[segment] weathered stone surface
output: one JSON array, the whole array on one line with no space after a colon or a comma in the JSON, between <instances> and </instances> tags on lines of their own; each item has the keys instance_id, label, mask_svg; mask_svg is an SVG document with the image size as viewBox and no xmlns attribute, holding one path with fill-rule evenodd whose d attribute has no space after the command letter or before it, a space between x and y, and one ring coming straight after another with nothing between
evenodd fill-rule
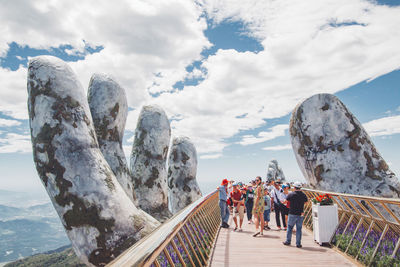
<instances>
[{"instance_id":1,"label":"weathered stone surface","mask_svg":"<svg viewBox=\"0 0 400 267\"><path fill-rule=\"evenodd\" d=\"M310 185L317 189L346 193L398 198L400 194L400 184L398 179L390 169L375 147L367 133L360 123L339 99L333 95L327 94L318 94L307 99L296 107L293 112L290 123L290 132L293 149L300 168Z\"/></svg>"},{"instance_id":2,"label":"weathered stone surface","mask_svg":"<svg viewBox=\"0 0 400 267\"><path fill-rule=\"evenodd\" d=\"M168 208L168 194L167 181L166 162L171 134L170 123L164 111L159 106L144 106L142 109L138 119L132 151L131 158L131 170L134 180L134 186L136 195L139 203L139 207L160 221L164 221L172 215Z\"/></svg>"},{"instance_id":3,"label":"weathered stone surface","mask_svg":"<svg viewBox=\"0 0 400 267\"><path fill-rule=\"evenodd\" d=\"M271 181L274 180L274 181L277 180L285 181L285 176L282 169L279 165L277 160L274 159L269 162L267 170L267 180Z\"/></svg>"},{"instance_id":4,"label":"weathered stone surface","mask_svg":"<svg viewBox=\"0 0 400 267\"><path fill-rule=\"evenodd\" d=\"M102 153L122 187L133 202L137 204L133 186L133 178L128 167L122 145L123 137L128 111L127 101L124 89L115 81L111 77L104 74L94 74L91 78L88 91L88 101L100 149Z\"/></svg>"},{"instance_id":5,"label":"weathered stone surface","mask_svg":"<svg viewBox=\"0 0 400 267\"><path fill-rule=\"evenodd\" d=\"M113 259L130 246L152 231L159 223L153 218L141 210L137 209L121 187L99 149L92 120L84 90L69 66L55 57L45 56L32 59L29 64L28 73L28 104L33 152L34 159L38 173L65 228L68 236L77 255L84 263L91 265L102 266Z\"/></svg>"},{"instance_id":6,"label":"weathered stone surface","mask_svg":"<svg viewBox=\"0 0 400 267\"><path fill-rule=\"evenodd\" d=\"M202 195L196 179L197 167L197 153L194 144L186 137L178 137L173 139L172 145L170 149L168 163L168 181L169 197L171 212L174 214L200 198Z\"/></svg>"}]
</instances>

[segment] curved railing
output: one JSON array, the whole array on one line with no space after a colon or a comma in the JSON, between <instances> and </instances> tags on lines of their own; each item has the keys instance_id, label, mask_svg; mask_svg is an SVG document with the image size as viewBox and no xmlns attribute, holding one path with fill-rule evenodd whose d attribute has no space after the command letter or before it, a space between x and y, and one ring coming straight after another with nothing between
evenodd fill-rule
<instances>
[{"instance_id":1,"label":"curved railing","mask_svg":"<svg viewBox=\"0 0 400 267\"><path fill-rule=\"evenodd\" d=\"M122 254L107 266L121 266L207 266L211 257L212 250L219 230L220 222L220 215L218 201L218 193L215 191L193 203L164 223L153 232L128 249Z\"/></svg>"},{"instance_id":2,"label":"curved railing","mask_svg":"<svg viewBox=\"0 0 400 267\"><path fill-rule=\"evenodd\" d=\"M327 193L331 195L338 208L339 223L336 230L331 239L331 244L343 252L359 261L363 264L369 266L400 266L400 255L399 251L400 241L400 199L392 199L363 196L321 191L309 189L303 189L303 192L311 199L319 195ZM305 212L304 225L308 228L312 230L313 225L312 218L312 203L310 200L305 207Z\"/></svg>"}]
</instances>

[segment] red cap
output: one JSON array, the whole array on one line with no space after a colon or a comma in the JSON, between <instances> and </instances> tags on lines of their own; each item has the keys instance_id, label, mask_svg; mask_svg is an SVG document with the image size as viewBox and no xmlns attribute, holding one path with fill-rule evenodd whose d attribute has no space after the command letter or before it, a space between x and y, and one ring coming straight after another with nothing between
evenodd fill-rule
<instances>
[{"instance_id":1,"label":"red cap","mask_svg":"<svg viewBox=\"0 0 400 267\"><path fill-rule=\"evenodd\" d=\"M221 185L224 185L228 184L228 180L227 179L223 179Z\"/></svg>"}]
</instances>

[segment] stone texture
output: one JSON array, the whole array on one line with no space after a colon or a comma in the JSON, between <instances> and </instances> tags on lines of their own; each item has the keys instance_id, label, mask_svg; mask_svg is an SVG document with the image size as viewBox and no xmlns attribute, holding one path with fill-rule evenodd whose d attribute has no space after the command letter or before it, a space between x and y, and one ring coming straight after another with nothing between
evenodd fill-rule
<instances>
[{"instance_id":1,"label":"stone texture","mask_svg":"<svg viewBox=\"0 0 400 267\"><path fill-rule=\"evenodd\" d=\"M47 191L78 257L86 264L92 266L102 266L113 259L130 246L155 229L159 224L156 220L141 210L137 209L121 187L103 156L99 148L86 97L83 89L76 76L68 65L55 57L45 56L32 59L29 64L28 71L28 104L34 161L40 178Z\"/></svg>"},{"instance_id":2,"label":"stone texture","mask_svg":"<svg viewBox=\"0 0 400 267\"><path fill-rule=\"evenodd\" d=\"M277 180L285 181L285 176L282 169L279 165L277 160L274 159L269 162L267 170L267 180L271 181L274 180L274 181Z\"/></svg>"},{"instance_id":3,"label":"stone texture","mask_svg":"<svg viewBox=\"0 0 400 267\"><path fill-rule=\"evenodd\" d=\"M163 221L172 216L168 208L168 194L167 181L166 162L171 134L170 123L164 111L159 106L144 106L142 109L138 119L132 151L131 158L131 170L134 180L134 184L135 192L139 202L139 207L157 219Z\"/></svg>"},{"instance_id":4,"label":"stone texture","mask_svg":"<svg viewBox=\"0 0 400 267\"><path fill-rule=\"evenodd\" d=\"M385 197L400 197L400 184L398 179L378 152L367 133L356 118L336 96L328 94L318 94L307 99L296 107L293 112L290 123L290 132L293 149L298 163L301 170L311 186L318 189L346 193Z\"/></svg>"},{"instance_id":5,"label":"stone texture","mask_svg":"<svg viewBox=\"0 0 400 267\"><path fill-rule=\"evenodd\" d=\"M197 153L194 144L186 137L178 137L173 139L172 145L170 149L168 163L168 181L169 197L171 212L175 214L188 205L199 199L202 195L196 179L197 167Z\"/></svg>"},{"instance_id":6,"label":"stone texture","mask_svg":"<svg viewBox=\"0 0 400 267\"><path fill-rule=\"evenodd\" d=\"M113 78L104 74L94 74L91 78L88 91L88 101L100 149L102 153L122 187L133 202L137 204L133 186L133 178L128 167L122 145L123 137L128 111L128 107L125 92Z\"/></svg>"}]
</instances>

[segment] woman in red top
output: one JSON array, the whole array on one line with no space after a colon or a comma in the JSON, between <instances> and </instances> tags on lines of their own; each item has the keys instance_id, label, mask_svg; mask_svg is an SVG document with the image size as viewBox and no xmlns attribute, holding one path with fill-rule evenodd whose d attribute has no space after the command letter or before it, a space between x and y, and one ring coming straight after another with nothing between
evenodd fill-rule
<instances>
[{"instance_id":1,"label":"woman in red top","mask_svg":"<svg viewBox=\"0 0 400 267\"><path fill-rule=\"evenodd\" d=\"M282 212L285 216L285 220L286 222L288 221L288 217L290 205L290 201L287 201L286 199L287 197L290 192L289 193L290 186L287 184L282 186L283 192L283 193L285 200L281 203L283 203L285 207L284 207ZM284 229L287 230L286 226Z\"/></svg>"},{"instance_id":2,"label":"woman in red top","mask_svg":"<svg viewBox=\"0 0 400 267\"><path fill-rule=\"evenodd\" d=\"M242 226L244 215L244 200L241 192L238 187L238 183L234 183L236 184L233 184L233 190L230 195L233 203L234 209L233 214L233 218L235 225L234 231L238 230L238 225L237 218L239 215L239 231L242 231Z\"/></svg>"}]
</instances>

